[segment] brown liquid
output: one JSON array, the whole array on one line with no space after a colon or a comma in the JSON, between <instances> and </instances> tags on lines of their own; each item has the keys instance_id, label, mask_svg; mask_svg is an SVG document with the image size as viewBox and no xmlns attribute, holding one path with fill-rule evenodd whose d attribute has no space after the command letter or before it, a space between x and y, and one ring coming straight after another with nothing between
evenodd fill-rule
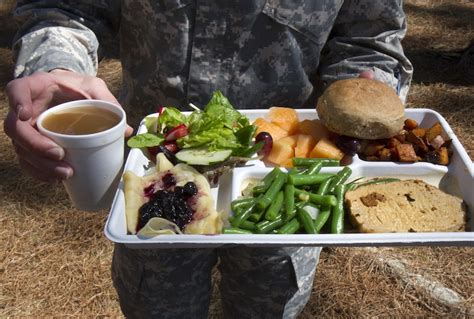
<instances>
[{"instance_id":1,"label":"brown liquid","mask_svg":"<svg viewBox=\"0 0 474 319\"><path fill-rule=\"evenodd\" d=\"M120 117L111 111L92 106L81 106L53 113L47 116L43 121L43 127L48 130L53 132L70 135L80 135L97 133L112 128L120 122Z\"/></svg>"}]
</instances>

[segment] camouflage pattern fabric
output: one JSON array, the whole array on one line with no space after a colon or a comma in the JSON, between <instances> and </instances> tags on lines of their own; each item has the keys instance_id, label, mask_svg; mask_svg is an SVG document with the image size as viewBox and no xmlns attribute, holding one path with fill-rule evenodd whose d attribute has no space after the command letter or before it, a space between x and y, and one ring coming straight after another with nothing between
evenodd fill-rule
<instances>
[{"instance_id":1,"label":"camouflage pattern fabric","mask_svg":"<svg viewBox=\"0 0 474 319\"><path fill-rule=\"evenodd\" d=\"M208 249L158 249L150 250L132 249L116 243L112 266L112 278L119 297L122 310L127 318L207 318L212 289L211 284L211 272L216 262L221 273L220 291L222 299L224 318L295 318L303 309L309 299L321 248L304 247L270 248L237 246L228 248Z\"/></svg>"},{"instance_id":2,"label":"camouflage pattern fabric","mask_svg":"<svg viewBox=\"0 0 474 319\"><path fill-rule=\"evenodd\" d=\"M199 106L205 105L214 90L220 89L237 108L266 108L272 105L296 107L315 107L317 96L321 93L318 84L327 84L337 79L357 76L362 70L373 69L377 78L398 89L403 100L406 96L412 73L412 66L404 54L400 42L405 35L406 23L401 1L337 0L308 1L272 0L222 1L170 0L93 0L71 1L40 0L36 1L20 1L15 13L18 19L25 23L14 45L17 58L15 77L21 77L35 72L61 68L92 75L96 73L98 43L107 44L119 37L121 45L121 57L123 68L123 83L120 101L128 111L138 106L148 113L155 112L158 105L171 105L186 109L189 102Z\"/></svg>"}]
</instances>

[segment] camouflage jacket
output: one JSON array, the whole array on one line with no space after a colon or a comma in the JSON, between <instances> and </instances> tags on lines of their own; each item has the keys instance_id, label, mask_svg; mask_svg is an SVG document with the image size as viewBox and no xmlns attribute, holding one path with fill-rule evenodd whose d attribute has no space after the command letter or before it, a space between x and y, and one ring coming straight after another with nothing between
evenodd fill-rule
<instances>
[{"instance_id":1,"label":"camouflage jacket","mask_svg":"<svg viewBox=\"0 0 474 319\"><path fill-rule=\"evenodd\" d=\"M98 45L120 40L120 51L123 70L123 82L120 100L125 107L141 106L153 112L158 104L184 107L190 102L200 106L205 105L213 91L219 89L227 96L236 108L266 108L272 105L299 107L314 107L316 99L324 85L336 79L357 76L360 71L371 69L375 71L376 77L397 89L403 100L407 95L413 67L404 55L401 43L406 31L406 22L401 0L315 1L263 0L228 1L164 0L89 0L73 1L41 0L37 1L19 1L15 14L23 26L15 40L14 47L16 58L15 77L25 76L37 71L49 71L57 67L94 75L98 71Z\"/></svg>"}]
</instances>

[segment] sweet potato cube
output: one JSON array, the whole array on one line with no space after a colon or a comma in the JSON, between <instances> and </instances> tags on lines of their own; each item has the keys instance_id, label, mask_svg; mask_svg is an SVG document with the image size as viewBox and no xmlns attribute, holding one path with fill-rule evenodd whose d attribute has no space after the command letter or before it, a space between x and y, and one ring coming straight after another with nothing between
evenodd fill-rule
<instances>
[{"instance_id":1,"label":"sweet potato cube","mask_svg":"<svg viewBox=\"0 0 474 319\"><path fill-rule=\"evenodd\" d=\"M270 107L267 118L270 122L277 125L281 128L288 132L288 135L292 135L298 133L298 125L299 121L297 113L295 109L284 107Z\"/></svg>"},{"instance_id":2,"label":"sweet potato cube","mask_svg":"<svg viewBox=\"0 0 474 319\"><path fill-rule=\"evenodd\" d=\"M409 130L410 130L414 129L418 127L418 122L413 119L408 118L408 119L405 120L404 125L404 129Z\"/></svg>"},{"instance_id":3,"label":"sweet potato cube","mask_svg":"<svg viewBox=\"0 0 474 319\"><path fill-rule=\"evenodd\" d=\"M317 119L316 119L311 120L307 119L302 121L299 124L299 133L301 134L305 134L310 135L317 141L318 141L323 138L327 138L329 136L329 132L327 128L323 125L321 121Z\"/></svg>"},{"instance_id":4,"label":"sweet potato cube","mask_svg":"<svg viewBox=\"0 0 474 319\"><path fill-rule=\"evenodd\" d=\"M312 158L330 158L340 160L344 157L344 153L332 142L326 138L322 138L321 140L317 142L317 143L311 152L309 156Z\"/></svg>"},{"instance_id":5,"label":"sweet potato cube","mask_svg":"<svg viewBox=\"0 0 474 319\"><path fill-rule=\"evenodd\" d=\"M440 159L439 160L439 164L442 165L448 165L449 163L449 156L448 149L445 147L441 147L439 150Z\"/></svg>"},{"instance_id":6,"label":"sweet potato cube","mask_svg":"<svg viewBox=\"0 0 474 319\"><path fill-rule=\"evenodd\" d=\"M377 143L373 142L375 143L370 143L366 145L365 149L363 150L363 154L366 156L376 156L384 147L384 145L379 143Z\"/></svg>"},{"instance_id":7,"label":"sweet potato cube","mask_svg":"<svg viewBox=\"0 0 474 319\"><path fill-rule=\"evenodd\" d=\"M316 139L311 136L311 135L304 134L300 134L296 136L298 137L296 146L295 151L295 157L304 157L304 158L308 157L310 153L313 149L316 144Z\"/></svg>"},{"instance_id":8,"label":"sweet potato cube","mask_svg":"<svg viewBox=\"0 0 474 319\"><path fill-rule=\"evenodd\" d=\"M417 136L413 131L415 130L411 131L409 131L406 136L406 141L411 143L414 145L423 152L427 152L428 151L428 147L425 143L422 137Z\"/></svg>"},{"instance_id":9,"label":"sweet potato cube","mask_svg":"<svg viewBox=\"0 0 474 319\"><path fill-rule=\"evenodd\" d=\"M379 155L380 160L385 161L390 161L392 157L392 153L391 153L390 149L386 148L382 148L384 149L380 150L378 155Z\"/></svg>"},{"instance_id":10,"label":"sweet potato cube","mask_svg":"<svg viewBox=\"0 0 474 319\"><path fill-rule=\"evenodd\" d=\"M435 138L437 136L442 134L442 127L440 123L438 122L436 122L433 126L428 129L427 130L425 136L427 141L429 142Z\"/></svg>"},{"instance_id":11,"label":"sweet potato cube","mask_svg":"<svg viewBox=\"0 0 474 319\"><path fill-rule=\"evenodd\" d=\"M288 136L288 132L284 130L278 126L262 118L258 118L254 121L253 125L257 126L256 134L258 134L261 132L265 132L269 133L272 137L274 142L284 137Z\"/></svg>"},{"instance_id":12,"label":"sweet potato cube","mask_svg":"<svg viewBox=\"0 0 474 319\"><path fill-rule=\"evenodd\" d=\"M419 159L417 159L417 155L414 149L412 144L400 144L396 146L397 154L401 162L415 162Z\"/></svg>"},{"instance_id":13,"label":"sweet potato cube","mask_svg":"<svg viewBox=\"0 0 474 319\"><path fill-rule=\"evenodd\" d=\"M287 165L289 160L294 157L294 149L290 144L279 142L281 141L277 141L273 143L273 145L272 149L270 153L267 157L267 160L271 162L280 166L284 166Z\"/></svg>"},{"instance_id":14,"label":"sweet potato cube","mask_svg":"<svg viewBox=\"0 0 474 319\"><path fill-rule=\"evenodd\" d=\"M297 144L298 139L298 135L290 135L292 136L287 136L282 138L278 140L278 142L288 144L293 148L295 148Z\"/></svg>"},{"instance_id":15,"label":"sweet potato cube","mask_svg":"<svg viewBox=\"0 0 474 319\"><path fill-rule=\"evenodd\" d=\"M423 138L425 136L427 129L423 128L418 128L420 127L416 128L412 130L411 129L411 133L418 137Z\"/></svg>"}]
</instances>

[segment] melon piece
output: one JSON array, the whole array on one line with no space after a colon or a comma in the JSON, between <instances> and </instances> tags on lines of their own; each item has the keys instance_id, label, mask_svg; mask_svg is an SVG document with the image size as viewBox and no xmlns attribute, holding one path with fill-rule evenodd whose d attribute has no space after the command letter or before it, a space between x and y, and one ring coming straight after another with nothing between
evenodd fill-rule
<instances>
[{"instance_id":1,"label":"melon piece","mask_svg":"<svg viewBox=\"0 0 474 319\"><path fill-rule=\"evenodd\" d=\"M270 107L267 117L270 122L277 125L283 129L288 132L288 135L292 135L298 132L299 121L297 113L295 109L284 107Z\"/></svg>"},{"instance_id":2,"label":"melon piece","mask_svg":"<svg viewBox=\"0 0 474 319\"><path fill-rule=\"evenodd\" d=\"M261 132L265 132L269 133L272 137L273 141L276 141L280 139L289 135L288 132L283 129L277 125L270 122L262 118L258 118L254 121L253 125L257 126L256 135L260 133Z\"/></svg>"},{"instance_id":3,"label":"melon piece","mask_svg":"<svg viewBox=\"0 0 474 319\"><path fill-rule=\"evenodd\" d=\"M282 142L281 143L281 140L274 142L273 145L271 152L269 154L266 159L271 162L280 166L286 167L284 166L287 165L288 161L292 159L294 156L294 149L290 144Z\"/></svg>"},{"instance_id":4,"label":"melon piece","mask_svg":"<svg viewBox=\"0 0 474 319\"><path fill-rule=\"evenodd\" d=\"M297 141L295 149L295 157L301 157L305 158L309 156L310 153L313 149L317 142L315 138L313 136L305 134L301 134L297 135Z\"/></svg>"},{"instance_id":5,"label":"melon piece","mask_svg":"<svg viewBox=\"0 0 474 319\"><path fill-rule=\"evenodd\" d=\"M311 135L317 141L318 141L323 138L327 138L329 136L329 132L328 130L322 123L319 119L315 119L311 120L307 119L302 121L299 124L299 132L300 134L304 134Z\"/></svg>"},{"instance_id":6,"label":"melon piece","mask_svg":"<svg viewBox=\"0 0 474 319\"><path fill-rule=\"evenodd\" d=\"M293 148L295 148L297 144L298 140L298 135L290 135L292 136L283 137L277 141L283 143L288 144Z\"/></svg>"},{"instance_id":7,"label":"melon piece","mask_svg":"<svg viewBox=\"0 0 474 319\"><path fill-rule=\"evenodd\" d=\"M328 139L326 138L322 138L321 140L317 142L317 143L310 153L310 157L313 158L328 158L340 160L344 157L344 153L332 142Z\"/></svg>"}]
</instances>

